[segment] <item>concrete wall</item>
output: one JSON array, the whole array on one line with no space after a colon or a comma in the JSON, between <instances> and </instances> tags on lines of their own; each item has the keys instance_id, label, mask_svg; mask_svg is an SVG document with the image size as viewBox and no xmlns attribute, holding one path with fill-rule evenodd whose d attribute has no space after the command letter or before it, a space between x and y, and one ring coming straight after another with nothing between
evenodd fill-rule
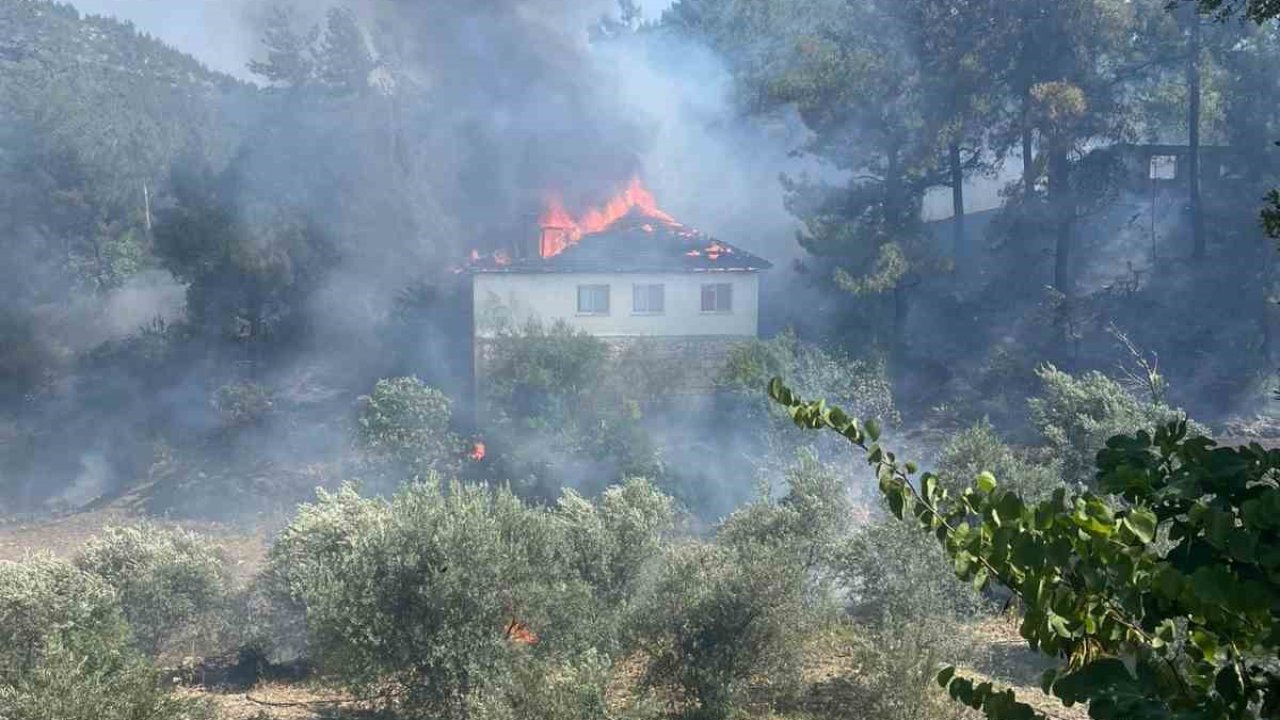
<instances>
[{"instance_id":1,"label":"concrete wall","mask_svg":"<svg viewBox=\"0 0 1280 720\"><path fill-rule=\"evenodd\" d=\"M719 335L711 336L654 337L644 336L617 336L601 338L608 350L610 363L639 362L649 368L649 377L658 378L674 394L690 394L699 395L711 393L734 348L751 339L746 337ZM477 390L482 392L493 371L496 356L504 349L504 343L520 342L519 339L477 338L475 346L475 366Z\"/></svg>"},{"instance_id":2,"label":"concrete wall","mask_svg":"<svg viewBox=\"0 0 1280 720\"><path fill-rule=\"evenodd\" d=\"M510 273L479 274L475 276L473 293L477 338L492 337L502 321L509 321L518 326L533 318L547 325L561 319L573 327L600 337L725 337L749 338L758 335L759 279L757 273L739 272L716 273L614 274L560 273L532 274ZM608 316L578 314L578 287L582 285L608 285L610 289L610 311ZM634 284L661 284L665 286L665 308L662 314L636 314L632 310ZM701 291L703 284L728 283L733 286L733 309L727 313L704 313L701 309Z\"/></svg>"}]
</instances>

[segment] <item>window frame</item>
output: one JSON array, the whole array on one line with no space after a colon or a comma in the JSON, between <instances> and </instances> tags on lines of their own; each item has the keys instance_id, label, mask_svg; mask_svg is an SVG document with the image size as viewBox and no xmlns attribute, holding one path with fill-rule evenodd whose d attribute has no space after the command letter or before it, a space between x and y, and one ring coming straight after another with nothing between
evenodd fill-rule
<instances>
[{"instance_id":1,"label":"window frame","mask_svg":"<svg viewBox=\"0 0 1280 720\"><path fill-rule=\"evenodd\" d=\"M576 307L578 316L591 317L607 317L611 315L611 288L610 284L594 283L577 285ZM596 310L584 309L584 293L602 293L598 297L602 296L604 300L603 305L603 310Z\"/></svg>"},{"instance_id":2,"label":"window frame","mask_svg":"<svg viewBox=\"0 0 1280 720\"><path fill-rule=\"evenodd\" d=\"M1148 179L1157 182L1163 181L1167 182L1179 179L1179 157L1175 154L1154 154L1149 157Z\"/></svg>"},{"instance_id":3,"label":"window frame","mask_svg":"<svg viewBox=\"0 0 1280 720\"><path fill-rule=\"evenodd\" d=\"M702 314L713 315L728 315L734 313L734 294L733 283L702 283L700 290L700 310ZM711 291L712 309L707 308L708 291ZM725 299L725 308L721 309L721 298Z\"/></svg>"},{"instance_id":4,"label":"window frame","mask_svg":"<svg viewBox=\"0 0 1280 720\"><path fill-rule=\"evenodd\" d=\"M665 283L632 283L632 314L639 316L658 316L665 315ZM656 288L658 301L656 310L651 308L641 309L638 302L643 295L651 306L654 295L641 293L652 293Z\"/></svg>"}]
</instances>

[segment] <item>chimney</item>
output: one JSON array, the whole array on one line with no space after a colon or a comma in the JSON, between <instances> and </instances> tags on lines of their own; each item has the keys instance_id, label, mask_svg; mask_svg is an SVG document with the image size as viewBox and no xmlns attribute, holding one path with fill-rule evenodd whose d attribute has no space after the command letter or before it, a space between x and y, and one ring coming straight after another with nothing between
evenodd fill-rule
<instances>
[{"instance_id":1,"label":"chimney","mask_svg":"<svg viewBox=\"0 0 1280 720\"><path fill-rule=\"evenodd\" d=\"M542 229L540 225L539 216L535 214L525 214L519 230L519 240L514 244L513 253L514 257L521 260L536 259L541 258Z\"/></svg>"}]
</instances>

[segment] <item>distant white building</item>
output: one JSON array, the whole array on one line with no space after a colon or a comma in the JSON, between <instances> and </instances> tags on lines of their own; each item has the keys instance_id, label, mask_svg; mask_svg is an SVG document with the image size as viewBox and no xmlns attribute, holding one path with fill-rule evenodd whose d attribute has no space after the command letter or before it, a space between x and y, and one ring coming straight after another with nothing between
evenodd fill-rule
<instances>
[{"instance_id":1,"label":"distant white building","mask_svg":"<svg viewBox=\"0 0 1280 720\"><path fill-rule=\"evenodd\" d=\"M688 390L706 389L733 345L758 336L760 272L772 266L767 260L668 220L652 217L637 209L598 233L587 235L567 246L560 238L548 237L556 229L544 229L538 250L513 258L503 254L477 260L469 268L473 275L474 333L477 382L483 382L485 362L503 327L519 327L532 320L548 325L560 321L604 340L616 351L641 342L648 344L664 362L678 363L691 371ZM553 255L548 248L565 248Z\"/></svg>"}]
</instances>

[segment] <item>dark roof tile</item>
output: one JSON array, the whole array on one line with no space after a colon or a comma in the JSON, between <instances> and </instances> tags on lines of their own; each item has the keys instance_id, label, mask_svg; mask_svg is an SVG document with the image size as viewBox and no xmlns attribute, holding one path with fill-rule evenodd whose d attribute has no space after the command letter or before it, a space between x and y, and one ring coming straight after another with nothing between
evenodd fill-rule
<instances>
[{"instance_id":1,"label":"dark roof tile","mask_svg":"<svg viewBox=\"0 0 1280 720\"><path fill-rule=\"evenodd\" d=\"M471 273L529 273L534 272L565 273L610 272L623 273L674 272L758 271L772 267L771 263L760 257L683 225L649 217L637 208L603 231L585 236L559 254L549 258L505 259L500 261L494 257L482 257L467 267Z\"/></svg>"}]
</instances>

